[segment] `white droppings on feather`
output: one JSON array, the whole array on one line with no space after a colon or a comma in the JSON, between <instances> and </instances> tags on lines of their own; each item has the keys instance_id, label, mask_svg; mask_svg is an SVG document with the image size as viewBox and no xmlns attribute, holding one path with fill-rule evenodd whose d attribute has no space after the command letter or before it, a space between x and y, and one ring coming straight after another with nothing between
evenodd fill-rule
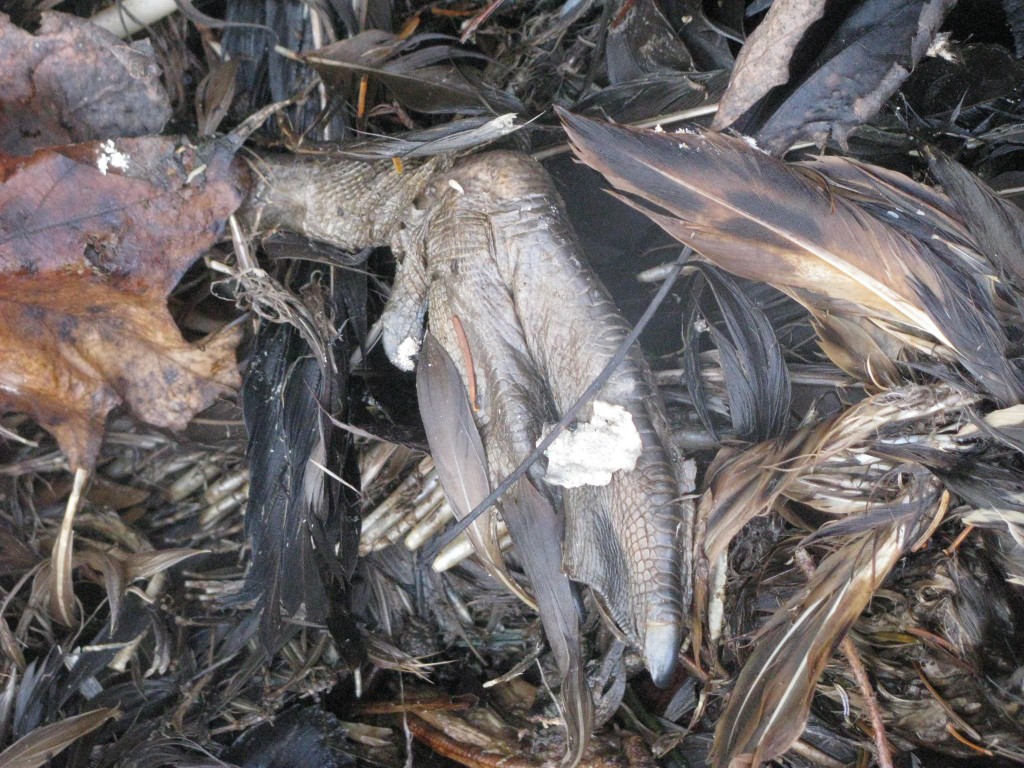
<instances>
[{"instance_id":1,"label":"white droppings on feather","mask_svg":"<svg viewBox=\"0 0 1024 768\"><path fill-rule=\"evenodd\" d=\"M751 148L764 154L767 154L758 144L755 138L751 136L741 136L742 140Z\"/></svg>"},{"instance_id":2,"label":"white droppings on feather","mask_svg":"<svg viewBox=\"0 0 1024 768\"><path fill-rule=\"evenodd\" d=\"M416 339L412 337L406 337L399 345L393 363L400 369L404 371L412 371L415 367L415 358L419 351L420 347L420 342Z\"/></svg>"},{"instance_id":3,"label":"white droppings on feather","mask_svg":"<svg viewBox=\"0 0 1024 768\"><path fill-rule=\"evenodd\" d=\"M518 116L517 113L506 113L490 121L489 125L497 129L503 130L510 129L515 127L515 120Z\"/></svg>"},{"instance_id":4,"label":"white droppings on feather","mask_svg":"<svg viewBox=\"0 0 1024 768\"><path fill-rule=\"evenodd\" d=\"M561 433L545 453L548 463L545 479L548 483L568 488L587 485L602 486L610 484L613 472L633 470L642 451L641 438L629 412L621 406L595 400L591 419Z\"/></svg>"},{"instance_id":5,"label":"white droppings on feather","mask_svg":"<svg viewBox=\"0 0 1024 768\"><path fill-rule=\"evenodd\" d=\"M106 140L100 147L99 154L97 158L97 167L103 175L106 175L109 168L115 168L123 171L127 170L130 156L117 150L116 146L113 140Z\"/></svg>"},{"instance_id":6,"label":"white droppings on feather","mask_svg":"<svg viewBox=\"0 0 1024 768\"><path fill-rule=\"evenodd\" d=\"M926 57L934 57L941 58L951 63L956 64L960 64L960 57L951 42L951 32L943 32L936 35L926 52Z\"/></svg>"}]
</instances>

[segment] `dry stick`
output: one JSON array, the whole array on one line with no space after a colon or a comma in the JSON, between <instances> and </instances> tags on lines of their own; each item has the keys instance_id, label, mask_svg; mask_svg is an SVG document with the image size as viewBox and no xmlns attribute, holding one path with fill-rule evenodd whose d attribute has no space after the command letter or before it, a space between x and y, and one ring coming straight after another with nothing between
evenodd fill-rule
<instances>
[{"instance_id":1,"label":"dry stick","mask_svg":"<svg viewBox=\"0 0 1024 768\"><path fill-rule=\"evenodd\" d=\"M424 559L431 563L443 549L485 512L517 481L526 473L569 424L573 422L580 411L600 390L613 372L622 362L668 294L693 251L685 246L674 263L674 267L631 332L621 343L615 354L601 372L537 446L515 470L511 473L479 504L464 518L458 522L425 551Z\"/></svg>"},{"instance_id":2,"label":"dry stick","mask_svg":"<svg viewBox=\"0 0 1024 768\"><path fill-rule=\"evenodd\" d=\"M875 694L863 663L848 633L840 643L839 647L850 666L867 708L872 728L872 735L876 747L878 761L880 768L893 768L894 764L890 746L887 739L885 728ZM815 566L811 557L806 550L799 548L795 552L794 560L809 580L814 575Z\"/></svg>"},{"instance_id":3,"label":"dry stick","mask_svg":"<svg viewBox=\"0 0 1024 768\"><path fill-rule=\"evenodd\" d=\"M967 524L961 531L951 544L942 551L948 557L953 555L959 548L976 527L974 524Z\"/></svg>"},{"instance_id":4,"label":"dry stick","mask_svg":"<svg viewBox=\"0 0 1024 768\"><path fill-rule=\"evenodd\" d=\"M873 736L878 754L878 761L881 768L893 768L893 760L879 706L873 690L872 685L862 661L850 637L846 635L838 646L849 663L855 679L862 692L872 725Z\"/></svg>"}]
</instances>

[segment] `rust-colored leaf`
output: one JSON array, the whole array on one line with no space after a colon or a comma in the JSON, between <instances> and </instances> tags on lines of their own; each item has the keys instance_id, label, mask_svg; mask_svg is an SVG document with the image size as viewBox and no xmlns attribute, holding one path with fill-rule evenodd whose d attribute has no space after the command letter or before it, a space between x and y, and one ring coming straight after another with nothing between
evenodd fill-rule
<instances>
[{"instance_id":1,"label":"rust-colored leaf","mask_svg":"<svg viewBox=\"0 0 1024 768\"><path fill-rule=\"evenodd\" d=\"M245 180L228 147L211 143L200 149L165 138L142 138L81 144L38 152L28 158L0 157L0 409L26 411L54 435L73 468L90 467L96 458L107 413L123 401L139 419L155 426L179 429L220 394L239 385L233 353L237 335L224 333L197 347L183 340L165 305L167 295L193 260L219 238L225 221L241 202Z\"/></svg>"},{"instance_id":2,"label":"rust-colored leaf","mask_svg":"<svg viewBox=\"0 0 1024 768\"><path fill-rule=\"evenodd\" d=\"M0 82L0 151L26 155L39 148L95 139L160 133L171 114L169 99L160 81L160 73L149 40L129 44L84 19L61 13L43 13L40 27L34 36L19 28L0 13L0 70L5 74Z\"/></svg>"}]
</instances>

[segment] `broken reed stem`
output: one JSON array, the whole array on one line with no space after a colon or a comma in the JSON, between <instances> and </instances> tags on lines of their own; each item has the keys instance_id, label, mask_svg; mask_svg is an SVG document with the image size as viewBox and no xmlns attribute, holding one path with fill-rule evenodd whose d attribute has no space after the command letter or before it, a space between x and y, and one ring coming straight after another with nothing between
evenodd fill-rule
<instances>
[{"instance_id":1,"label":"broken reed stem","mask_svg":"<svg viewBox=\"0 0 1024 768\"><path fill-rule=\"evenodd\" d=\"M840 643L839 648L849 664L855 680L859 686L871 723L872 735L877 751L877 757L880 768L894 768L892 753L887 737L879 706L872 685L862 661L852 641L847 634ZM804 548L798 548L794 554L794 560L809 581L813 577L816 567L809 553Z\"/></svg>"}]
</instances>

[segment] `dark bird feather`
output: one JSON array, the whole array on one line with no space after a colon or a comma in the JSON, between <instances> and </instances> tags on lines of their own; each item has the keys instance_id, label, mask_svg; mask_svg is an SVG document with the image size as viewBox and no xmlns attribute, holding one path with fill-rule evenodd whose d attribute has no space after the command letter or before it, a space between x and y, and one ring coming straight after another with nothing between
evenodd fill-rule
<instances>
[{"instance_id":1,"label":"dark bird feather","mask_svg":"<svg viewBox=\"0 0 1024 768\"><path fill-rule=\"evenodd\" d=\"M446 496L458 520L465 518L491 491L486 455L480 435L473 418L467 394L457 367L440 344L428 332L423 343L417 368L417 390L420 412L436 469ZM490 573L523 600L533 607L533 600L511 576L505 566L492 514L487 514L473 522L466 531L477 553Z\"/></svg>"},{"instance_id":2,"label":"dark bird feather","mask_svg":"<svg viewBox=\"0 0 1024 768\"><path fill-rule=\"evenodd\" d=\"M250 568L239 601L256 600L262 615L260 640L267 652L273 652L289 638L299 623L326 624L330 608L329 596L336 585L343 585L354 568L359 536L359 519L354 492L336 479L344 476L355 487L354 466L348 455L350 437L335 427L330 417L340 417L347 383L347 343L307 338L312 332L308 324L300 324L306 334L293 325L264 323L257 336L256 346L243 389L243 412L249 436L250 492L245 520L247 537L252 551Z\"/></svg>"},{"instance_id":3,"label":"dark bird feather","mask_svg":"<svg viewBox=\"0 0 1024 768\"><path fill-rule=\"evenodd\" d=\"M987 258L1000 275L1012 282L1018 290L1024 286L1024 211L999 197L980 179L957 162L935 150L927 150L930 171L946 192L955 208Z\"/></svg>"},{"instance_id":4,"label":"dark bird feather","mask_svg":"<svg viewBox=\"0 0 1024 768\"><path fill-rule=\"evenodd\" d=\"M952 244L944 237L952 223L924 239L914 215L936 207L935 193L928 194L915 209L893 208L894 199L910 203L913 182L893 184L894 175L880 170L873 178L858 165L834 158L827 164L786 163L763 153L739 139L706 132L661 133L625 128L562 113L575 152L587 163L604 174L636 206L682 242L696 249L704 258L737 275L777 286L820 316L833 314L869 323L871 334L884 334L898 343L903 359L931 358L962 363L984 390L1006 405L1024 397L1024 379L1006 355L1006 340L995 315L988 266L976 250L962 246L974 242L966 230ZM845 177L858 179L853 190Z\"/></svg>"},{"instance_id":5,"label":"dark bird feather","mask_svg":"<svg viewBox=\"0 0 1024 768\"><path fill-rule=\"evenodd\" d=\"M735 437L757 443L782 433L788 424L792 391L787 367L777 338L765 314L752 302L731 277L706 264L694 264L698 272L683 294L690 296L689 311L684 312L683 326L684 348L684 369L696 409L709 432L716 434L706 402L699 364L699 346L697 336L697 314L705 322L714 345L718 351L729 399L729 408ZM700 302L701 286L700 279L710 290L722 319L722 328L703 309Z\"/></svg>"}]
</instances>

